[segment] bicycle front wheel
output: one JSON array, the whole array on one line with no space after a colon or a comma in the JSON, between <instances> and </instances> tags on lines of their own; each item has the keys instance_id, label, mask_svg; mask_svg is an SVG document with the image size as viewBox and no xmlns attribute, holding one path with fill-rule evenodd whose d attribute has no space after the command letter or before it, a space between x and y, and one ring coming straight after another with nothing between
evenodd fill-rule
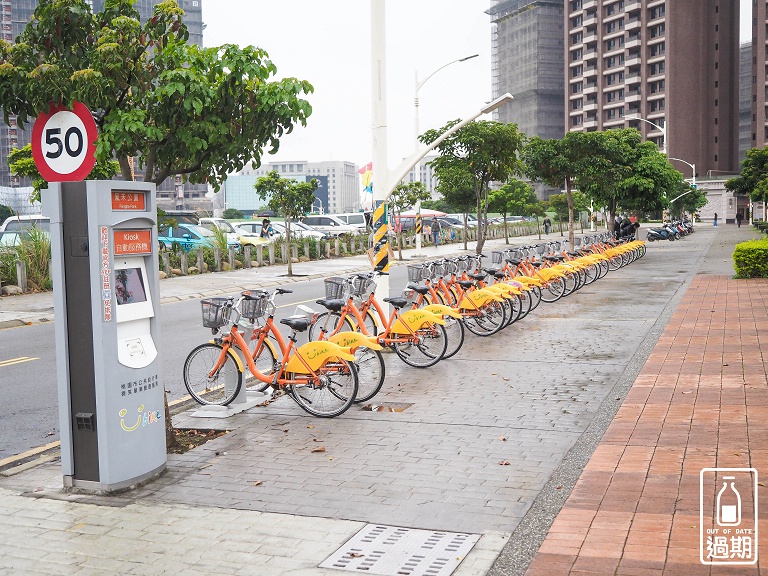
<instances>
[{"instance_id":1,"label":"bicycle front wheel","mask_svg":"<svg viewBox=\"0 0 768 576\"><path fill-rule=\"evenodd\" d=\"M184 363L183 374L184 383L190 395L199 403L205 405L228 405L239 393L242 383L242 375L230 349L224 352L223 347L217 344L205 343L193 349ZM214 371L214 367L219 363L222 353L224 358L220 368Z\"/></svg>"},{"instance_id":2,"label":"bicycle front wheel","mask_svg":"<svg viewBox=\"0 0 768 576\"><path fill-rule=\"evenodd\" d=\"M345 412L355 400L358 392L358 382L357 371L353 363L342 360L334 362L329 362L317 371L318 377L307 377L306 384L291 384L290 389L290 394L300 407L313 416L329 418L337 416ZM297 379L296 375L292 374L288 376L292 380Z\"/></svg>"},{"instance_id":3,"label":"bicycle front wheel","mask_svg":"<svg viewBox=\"0 0 768 576\"><path fill-rule=\"evenodd\" d=\"M259 372L266 376L272 375L279 368L280 364L276 351L278 347L269 339L265 339L257 343L256 347L252 353L253 359L256 367ZM246 390L262 392L268 388L270 384L258 379L251 374L249 370L246 374L245 380Z\"/></svg>"},{"instance_id":4,"label":"bicycle front wheel","mask_svg":"<svg viewBox=\"0 0 768 576\"><path fill-rule=\"evenodd\" d=\"M420 329L416 331L416 341L400 342L393 343L393 347L397 355L408 365L419 368L424 368L432 366L444 357L447 345L447 339L445 330L442 325L435 324Z\"/></svg>"},{"instance_id":5,"label":"bicycle front wheel","mask_svg":"<svg viewBox=\"0 0 768 576\"><path fill-rule=\"evenodd\" d=\"M452 357L460 350L464 342L465 336L465 331L463 322L459 319L451 317L443 317L446 323L443 327L446 333L447 339L446 351L443 357L445 359Z\"/></svg>"},{"instance_id":6,"label":"bicycle front wheel","mask_svg":"<svg viewBox=\"0 0 768 576\"><path fill-rule=\"evenodd\" d=\"M379 392L383 385L385 376L385 367L383 355L377 350L373 350L363 347L359 347L355 352L355 364L357 369L358 381L358 390L355 402L359 403L367 401L371 399Z\"/></svg>"}]
</instances>

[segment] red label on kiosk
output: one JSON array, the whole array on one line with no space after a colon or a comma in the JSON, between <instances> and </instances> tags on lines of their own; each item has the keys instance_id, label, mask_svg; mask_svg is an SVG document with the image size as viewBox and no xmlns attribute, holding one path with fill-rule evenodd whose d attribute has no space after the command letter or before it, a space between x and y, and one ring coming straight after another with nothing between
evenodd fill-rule
<instances>
[{"instance_id":1,"label":"red label on kiosk","mask_svg":"<svg viewBox=\"0 0 768 576\"><path fill-rule=\"evenodd\" d=\"M142 192L113 190L111 194L112 204L112 210L146 210L146 193Z\"/></svg>"},{"instance_id":2,"label":"red label on kiosk","mask_svg":"<svg viewBox=\"0 0 768 576\"><path fill-rule=\"evenodd\" d=\"M122 255L130 255L149 254L152 250L152 239L151 230L146 229L142 230L113 230L114 248L114 252L115 256Z\"/></svg>"}]
</instances>

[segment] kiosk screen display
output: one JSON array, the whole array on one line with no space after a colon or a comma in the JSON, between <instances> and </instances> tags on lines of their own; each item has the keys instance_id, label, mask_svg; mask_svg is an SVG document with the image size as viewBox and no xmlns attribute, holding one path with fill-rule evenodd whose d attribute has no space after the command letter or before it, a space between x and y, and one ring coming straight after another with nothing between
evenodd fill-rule
<instances>
[{"instance_id":1,"label":"kiosk screen display","mask_svg":"<svg viewBox=\"0 0 768 576\"><path fill-rule=\"evenodd\" d=\"M117 269L115 275L116 284L115 285L116 301L118 305L146 302L147 298L142 270L138 267L132 268Z\"/></svg>"}]
</instances>

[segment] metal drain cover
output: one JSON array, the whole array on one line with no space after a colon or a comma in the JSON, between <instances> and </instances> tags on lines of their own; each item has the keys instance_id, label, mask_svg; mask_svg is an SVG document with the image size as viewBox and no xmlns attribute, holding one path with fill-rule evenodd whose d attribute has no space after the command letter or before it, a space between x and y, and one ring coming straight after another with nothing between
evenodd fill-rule
<instances>
[{"instance_id":1,"label":"metal drain cover","mask_svg":"<svg viewBox=\"0 0 768 576\"><path fill-rule=\"evenodd\" d=\"M479 539L480 535L461 533L412 529L374 524L368 524L318 567L360 572L385 576L448 576L453 573L464 557L468 554Z\"/></svg>"}]
</instances>

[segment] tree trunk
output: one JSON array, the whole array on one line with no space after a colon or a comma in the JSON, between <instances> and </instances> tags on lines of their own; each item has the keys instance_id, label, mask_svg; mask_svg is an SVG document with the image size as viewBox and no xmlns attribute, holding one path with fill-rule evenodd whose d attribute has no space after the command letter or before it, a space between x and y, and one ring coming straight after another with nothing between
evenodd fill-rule
<instances>
[{"instance_id":1,"label":"tree trunk","mask_svg":"<svg viewBox=\"0 0 768 576\"><path fill-rule=\"evenodd\" d=\"M168 451L174 448L179 444L175 435L175 430L172 423L169 407L167 397L167 392L164 391L164 400L165 422L166 450Z\"/></svg>"},{"instance_id":2,"label":"tree trunk","mask_svg":"<svg viewBox=\"0 0 768 576\"><path fill-rule=\"evenodd\" d=\"M286 258L288 265L287 270L287 274L290 278L292 275L292 263L291 246L291 242L290 217L286 217L285 222L286 226L286 252L287 258Z\"/></svg>"},{"instance_id":3,"label":"tree trunk","mask_svg":"<svg viewBox=\"0 0 768 576\"><path fill-rule=\"evenodd\" d=\"M568 217L569 243L572 250L574 246L574 215L573 200L571 188L571 182L568 178L565 183L566 185L566 194L568 209Z\"/></svg>"},{"instance_id":4,"label":"tree trunk","mask_svg":"<svg viewBox=\"0 0 768 576\"><path fill-rule=\"evenodd\" d=\"M480 195L478 193L477 200L477 216L478 222L477 231L476 254L481 254L484 245L485 237L486 236L485 231L487 223L487 218L483 218L482 203L480 199Z\"/></svg>"}]
</instances>

